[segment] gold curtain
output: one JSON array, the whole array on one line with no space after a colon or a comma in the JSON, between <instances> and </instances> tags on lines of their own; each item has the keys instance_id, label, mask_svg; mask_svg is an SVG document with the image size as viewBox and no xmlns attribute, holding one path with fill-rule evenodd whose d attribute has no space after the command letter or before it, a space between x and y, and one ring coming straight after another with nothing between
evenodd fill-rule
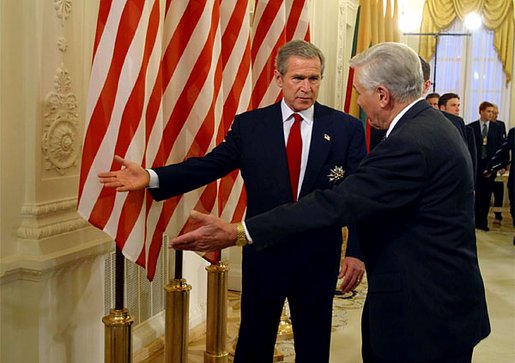
<instances>
[{"instance_id":1,"label":"gold curtain","mask_svg":"<svg viewBox=\"0 0 515 363\"><path fill-rule=\"evenodd\" d=\"M472 11L477 11L480 15L486 28L494 31L494 46L501 62L506 76L507 82L511 80L514 46L514 34L515 24L513 11L513 0L426 0L424 6L422 23L420 31L423 33L437 33L449 27L456 17L463 21L465 15ZM433 55L435 51L436 41L435 37L429 37L425 36L420 38L419 54L426 60L430 59Z\"/></svg>"},{"instance_id":2,"label":"gold curtain","mask_svg":"<svg viewBox=\"0 0 515 363\"><path fill-rule=\"evenodd\" d=\"M357 39L355 54L359 54L373 45L383 42L399 42L400 37L400 33L398 29L398 11L397 0L386 0L386 10L383 6L383 0L360 0L360 15L358 20ZM360 118L359 106L357 104L357 93L352 89L349 111L348 112L358 118ZM393 11L392 8L392 1L393 3Z\"/></svg>"}]
</instances>

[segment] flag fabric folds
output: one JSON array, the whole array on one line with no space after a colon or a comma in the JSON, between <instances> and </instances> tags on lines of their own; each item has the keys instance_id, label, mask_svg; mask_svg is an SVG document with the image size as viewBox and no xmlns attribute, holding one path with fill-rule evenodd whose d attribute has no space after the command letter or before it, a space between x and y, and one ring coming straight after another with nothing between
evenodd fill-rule
<instances>
[{"instance_id":1,"label":"flag fabric folds","mask_svg":"<svg viewBox=\"0 0 515 363\"><path fill-rule=\"evenodd\" d=\"M278 48L288 40L295 38L309 39L308 0L257 1L253 23L254 37L251 44L248 0L167 0L164 4L159 0L100 0L88 96L79 190L78 213L95 226L109 234L126 257L146 269L149 280L153 278L164 232L169 227L170 233L177 234L185 227L190 209L213 213L230 220L242 220L245 209L245 195L242 179L236 171L217 182L163 202L155 202L146 191L119 193L112 189L103 188L96 176L99 171L120 169L112 162L115 154L150 168L182 161L187 157L204 155L223 139L235 115L251 108L256 95L261 106L275 102L280 95L278 89L271 90L274 57ZM208 261L217 262L220 252L204 254Z\"/></svg>"},{"instance_id":2,"label":"flag fabric folds","mask_svg":"<svg viewBox=\"0 0 515 363\"><path fill-rule=\"evenodd\" d=\"M399 42L400 38L400 33L398 29L398 9L397 0L386 0L386 6L383 0L361 0L357 11L352 51L352 57L374 45L383 42ZM346 98L344 107L344 111L361 120L366 128L366 134L367 148L369 147L370 125L366 122L367 117L357 103L358 94L352 87L354 74L350 68L346 91Z\"/></svg>"}]
</instances>

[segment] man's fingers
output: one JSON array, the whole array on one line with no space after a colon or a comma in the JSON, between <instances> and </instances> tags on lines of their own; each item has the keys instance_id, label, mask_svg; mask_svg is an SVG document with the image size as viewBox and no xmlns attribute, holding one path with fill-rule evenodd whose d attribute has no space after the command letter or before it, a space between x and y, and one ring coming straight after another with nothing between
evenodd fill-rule
<instances>
[{"instance_id":1,"label":"man's fingers","mask_svg":"<svg viewBox=\"0 0 515 363\"><path fill-rule=\"evenodd\" d=\"M204 225L211 221L213 217L211 215L202 213L195 210L192 210L190 213L190 217L197 223Z\"/></svg>"},{"instance_id":2,"label":"man's fingers","mask_svg":"<svg viewBox=\"0 0 515 363\"><path fill-rule=\"evenodd\" d=\"M124 158L120 157L119 155L115 155L114 157L114 161L124 166L125 166L126 162Z\"/></svg>"},{"instance_id":3,"label":"man's fingers","mask_svg":"<svg viewBox=\"0 0 515 363\"><path fill-rule=\"evenodd\" d=\"M176 237L171 240L170 239L169 246L170 248L179 249L179 250L183 249L187 249L187 248L192 241L194 241L195 230Z\"/></svg>"},{"instance_id":4,"label":"man's fingers","mask_svg":"<svg viewBox=\"0 0 515 363\"><path fill-rule=\"evenodd\" d=\"M348 268L347 264L343 263L341 266L340 272L338 276L339 279L344 278L345 274L346 276L347 270L347 266Z\"/></svg>"}]
</instances>

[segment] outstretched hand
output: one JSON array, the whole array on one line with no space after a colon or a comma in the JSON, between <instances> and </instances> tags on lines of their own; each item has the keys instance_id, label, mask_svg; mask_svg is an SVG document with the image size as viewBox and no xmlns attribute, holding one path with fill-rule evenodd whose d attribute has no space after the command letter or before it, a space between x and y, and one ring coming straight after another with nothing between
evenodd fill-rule
<instances>
[{"instance_id":1,"label":"outstretched hand","mask_svg":"<svg viewBox=\"0 0 515 363\"><path fill-rule=\"evenodd\" d=\"M237 238L237 231L236 224L231 224L208 214L204 214L193 210L190 214L190 220L193 230L175 238L170 241L169 247L180 250L205 251L214 251L235 245Z\"/></svg>"},{"instance_id":2,"label":"outstretched hand","mask_svg":"<svg viewBox=\"0 0 515 363\"><path fill-rule=\"evenodd\" d=\"M116 191L121 192L140 190L145 188L149 185L150 177L147 171L140 165L132 161L123 159L123 158L115 154L114 160L122 165L121 170L105 172L102 172L98 174L99 181L106 187L111 188L116 188Z\"/></svg>"}]
</instances>

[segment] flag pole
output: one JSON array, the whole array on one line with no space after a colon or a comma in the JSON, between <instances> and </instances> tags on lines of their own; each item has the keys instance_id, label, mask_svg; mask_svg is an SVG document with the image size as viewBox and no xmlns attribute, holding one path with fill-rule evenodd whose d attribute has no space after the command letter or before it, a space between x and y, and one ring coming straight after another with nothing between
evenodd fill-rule
<instances>
[{"instance_id":1,"label":"flag pole","mask_svg":"<svg viewBox=\"0 0 515 363\"><path fill-rule=\"evenodd\" d=\"M206 330L206 350L204 353L204 363L227 363L229 354L226 348L226 341L227 333L226 324L227 320L228 278L229 267L225 263L220 260L221 252L219 252L217 259L217 263L211 263L206 269L208 273L207 309Z\"/></svg>"},{"instance_id":2,"label":"flag pole","mask_svg":"<svg viewBox=\"0 0 515 363\"><path fill-rule=\"evenodd\" d=\"M189 333L189 298L192 287L186 283L186 279L182 278L183 260L183 251L175 250L175 259L169 259L169 271L172 271L171 264L174 263L174 275L173 279L169 279L168 283L165 287L166 295L165 341L165 363L188 363L188 352L187 348Z\"/></svg>"},{"instance_id":3,"label":"flag pole","mask_svg":"<svg viewBox=\"0 0 515 363\"><path fill-rule=\"evenodd\" d=\"M118 246L116 246L115 261L115 308L110 310L110 315L104 316L102 320L105 326L105 363L132 362L132 339L131 326L134 320L129 314L128 309L124 307L124 257Z\"/></svg>"}]
</instances>

